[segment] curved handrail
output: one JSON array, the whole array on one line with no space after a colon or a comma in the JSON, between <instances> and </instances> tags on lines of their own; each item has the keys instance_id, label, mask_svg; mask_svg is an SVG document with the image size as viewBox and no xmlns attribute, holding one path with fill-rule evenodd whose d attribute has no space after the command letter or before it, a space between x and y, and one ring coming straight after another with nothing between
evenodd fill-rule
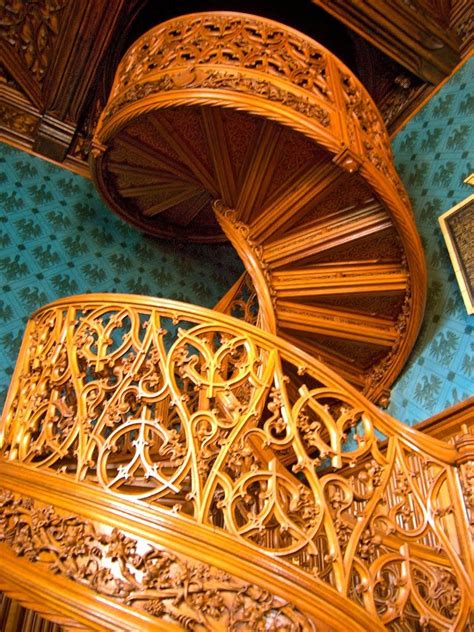
<instances>
[{"instance_id":1,"label":"curved handrail","mask_svg":"<svg viewBox=\"0 0 474 632\"><path fill-rule=\"evenodd\" d=\"M455 464L457 453L455 447L425 436L382 413L330 369L279 338L224 314L174 301L136 296L99 294L64 298L37 311L29 323L2 419L1 448L4 457L38 470L53 471L66 479L89 482L123 499L145 501L158 511L177 512L196 522L222 529L252 547L299 567L360 604L384 625L414 611L446 630L465 621L469 605L470 544ZM383 594L389 577L405 578L391 583L390 608ZM441 590L444 598L431 598ZM376 433L384 433L385 445Z\"/></svg>"},{"instance_id":2,"label":"curved handrail","mask_svg":"<svg viewBox=\"0 0 474 632\"><path fill-rule=\"evenodd\" d=\"M18 527L10 532L10 546L17 543L23 534L22 529L32 514L53 518L50 522L38 520L29 525L28 548L48 550L49 556L34 560L34 573L29 563L0 548L0 587L11 594L15 584L15 598L32 609L42 611L51 619L43 596L46 588L48 601L53 601L57 612L64 616L68 607L77 613L79 600L71 586L71 580L93 590L87 602L82 604L82 612L92 624L103 623L101 629L120 630L183 630L176 622L204 618L212 630L228 630L230 620L243 630L258 629L257 624L269 622L289 625L291 632L345 632L349 629L359 632L384 630L363 608L351 603L327 585L295 567L270 557L263 552L253 549L223 531L135 501L119 500L110 492L93 486L68 480L51 472L34 470L15 463L0 461L0 512L13 504ZM143 582L143 557L128 554L135 541L139 550L160 549L161 556L148 556L148 576ZM94 579L110 566L110 558L118 554L121 563L113 565L113 582L98 582ZM76 564L87 569L87 551L94 562L96 573L69 572ZM183 572L183 561L189 572L168 574L177 569L165 564L153 565L162 560L177 561ZM105 534L107 543L112 525L118 546L104 547L101 535ZM52 577L51 568L59 558L60 571ZM121 547L119 534L125 534L128 547ZM212 608L203 607L201 595L205 595ZM156 616L139 621L146 611ZM23 569L23 582L18 585L15 581ZM62 512L67 512L68 521L60 520ZM24 582L25 569L32 578ZM3 494L2 486L13 491ZM44 523L49 537L45 542ZM107 601L116 608L106 609ZM129 582L135 574L136 584ZM33 598L34 587L39 597ZM242 598L232 599L237 592ZM55 512L48 511L53 503Z\"/></svg>"}]
</instances>

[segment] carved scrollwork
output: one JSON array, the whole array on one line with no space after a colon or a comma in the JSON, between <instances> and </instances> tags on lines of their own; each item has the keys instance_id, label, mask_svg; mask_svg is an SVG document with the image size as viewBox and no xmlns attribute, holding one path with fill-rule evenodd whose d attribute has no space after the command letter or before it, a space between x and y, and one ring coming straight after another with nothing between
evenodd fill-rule
<instances>
[{"instance_id":1,"label":"carved scrollwork","mask_svg":"<svg viewBox=\"0 0 474 632\"><path fill-rule=\"evenodd\" d=\"M215 308L217 310L249 323L253 325L257 325L259 321L259 311L258 298L249 273L244 273L238 284L234 285Z\"/></svg>"},{"instance_id":2,"label":"carved scrollwork","mask_svg":"<svg viewBox=\"0 0 474 632\"><path fill-rule=\"evenodd\" d=\"M404 630L406 621L425 621L436 630L450 630L463 623L470 597L464 570L466 548L464 517L454 511L463 501L452 464L435 445L427 447L418 436L372 408L363 397L308 357L304 364L285 344L227 316L174 303L114 296L109 304L101 297L78 300L69 307L64 301L41 310L30 323L17 374L12 386L0 434L3 457L99 486L121 498L145 500L158 511L181 513L194 521L226 531L241 542L293 565L363 606L389 628ZM21 541L22 554L28 555L28 537ZM101 590L108 590L109 579L101 579Z\"/></svg>"},{"instance_id":3,"label":"carved scrollwork","mask_svg":"<svg viewBox=\"0 0 474 632\"><path fill-rule=\"evenodd\" d=\"M246 583L217 568L157 547L139 538L132 537L118 529L92 522L75 515L61 513L30 498L16 496L5 490L0 490L0 541L6 544L19 556L48 569L53 573L84 585L99 594L172 623L181 625L183 629L199 631L221 629L237 632L242 630L289 630L293 632L315 630L312 621L301 612L257 585Z\"/></svg>"},{"instance_id":4,"label":"carved scrollwork","mask_svg":"<svg viewBox=\"0 0 474 632\"><path fill-rule=\"evenodd\" d=\"M118 72L120 83L124 86L134 83L153 70L168 70L177 66L222 65L248 69L283 78L329 100L333 99L327 78L326 51L299 33L267 20L250 16L213 13L188 16L170 21L146 34L135 43L121 63Z\"/></svg>"},{"instance_id":5,"label":"carved scrollwork","mask_svg":"<svg viewBox=\"0 0 474 632\"><path fill-rule=\"evenodd\" d=\"M38 117L23 111L21 109L9 104L1 103L0 106L0 119L3 127L15 133L21 134L23 136L30 137L34 134L38 121Z\"/></svg>"}]
</instances>

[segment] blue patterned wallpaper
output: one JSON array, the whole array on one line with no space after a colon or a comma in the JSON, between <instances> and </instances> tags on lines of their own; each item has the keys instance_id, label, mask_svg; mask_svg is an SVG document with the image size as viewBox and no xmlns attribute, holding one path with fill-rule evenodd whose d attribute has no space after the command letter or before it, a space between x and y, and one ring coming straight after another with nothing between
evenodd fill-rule
<instances>
[{"instance_id":1,"label":"blue patterned wallpaper","mask_svg":"<svg viewBox=\"0 0 474 632\"><path fill-rule=\"evenodd\" d=\"M230 245L209 246L171 243L146 237L113 215L100 200L91 181L37 158L0 143L0 350L0 411L16 360L26 320L35 309L62 296L91 292L121 292L161 296L212 307L242 272L242 266Z\"/></svg>"},{"instance_id":2,"label":"blue patterned wallpaper","mask_svg":"<svg viewBox=\"0 0 474 632\"><path fill-rule=\"evenodd\" d=\"M26 319L35 309L61 296L85 292L128 292L167 297L212 307L241 272L241 264L229 246L179 245L147 238L111 214L102 203L88 180L0 143L0 346L0 408L13 370ZM474 168L473 150L474 144L473 131L474 97L468 90L473 85L474 59L470 59L394 139L393 146L396 163L413 203L415 215L425 248L429 270L428 305L421 334L406 368L393 389L389 413L409 424L417 423L474 393L474 317L467 316L436 218L472 192L462 181Z\"/></svg>"},{"instance_id":3,"label":"blue patterned wallpaper","mask_svg":"<svg viewBox=\"0 0 474 632\"><path fill-rule=\"evenodd\" d=\"M407 366L393 389L389 413L411 425L428 417L474 394L474 316L469 316L466 312L437 219L443 213L474 192L473 187L462 182L474 169L474 58L470 58L429 102L398 134L392 143L396 165L411 198L418 227L425 250L429 274L428 301L422 330Z\"/></svg>"}]
</instances>

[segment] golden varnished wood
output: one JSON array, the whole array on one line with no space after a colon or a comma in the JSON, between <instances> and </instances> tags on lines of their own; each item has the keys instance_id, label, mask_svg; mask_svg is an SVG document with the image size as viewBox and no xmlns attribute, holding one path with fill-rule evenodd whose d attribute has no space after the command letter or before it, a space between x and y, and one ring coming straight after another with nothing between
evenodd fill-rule
<instances>
[{"instance_id":1,"label":"golden varnished wood","mask_svg":"<svg viewBox=\"0 0 474 632\"><path fill-rule=\"evenodd\" d=\"M203 241L231 240L251 275L260 305L262 326L284 337L289 333L307 349L322 350L335 368L341 356L349 358L362 378L353 380L372 399L384 397L407 357L416 336L423 312L426 279L423 256L407 197L393 167L389 141L380 116L367 93L352 73L322 46L290 28L262 18L237 14L205 13L176 18L146 33L131 47L119 65L112 92L95 133L92 168L97 185L110 206L123 217L148 232L165 237ZM345 344L341 335L332 336L338 327L344 332L347 309L354 310L359 320L375 318L355 344L351 333ZM288 314L280 318L280 302L296 300L302 328L288 327ZM310 321L315 312L330 311L334 327L322 329ZM384 334L385 322L397 333L388 338ZM381 323L378 339L373 330Z\"/></svg>"},{"instance_id":2,"label":"golden varnished wood","mask_svg":"<svg viewBox=\"0 0 474 632\"><path fill-rule=\"evenodd\" d=\"M252 630L273 621L277 630L347 630L382 629L391 625L413 630L422 617L439 630L463 629L469 618L472 552L464 506L465 465L471 459L465 442L452 445L420 433L383 414L334 372L293 346L247 323L210 310L171 301L123 295L86 295L62 299L38 311L29 323L2 420L0 451L0 586L34 608L44 595L44 613L60 611L93 629L164 629L194 624L197 630L225 630L233 620Z\"/></svg>"},{"instance_id":3,"label":"golden varnished wood","mask_svg":"<svg viewBox=\"0 0 474 632\"><path fill-rule=\"evenodd\" d=\"M423 311L425 276L423 257L406 195L394 170L387 133L371 100L353 74L323 47L290 28L253 16L216 13L186 16L161 25L138 40L121 62L111 95L96 132L93 165L96 181L109 204L128 220L155 234L207 241L230 239L247 269L212 311L171 301L122 295L94 295L65 298L39 310L29 322L0 427L0 589L26 606L71 629L230 630L411 630L423 625L444 631L468 627L471 607L472 547L466 510L472 510L472 470L474 439L466 427L448 443L422 434L381 413L359 391L377 402L397 375L413 344Z\"/></svg>"}]
</instances>

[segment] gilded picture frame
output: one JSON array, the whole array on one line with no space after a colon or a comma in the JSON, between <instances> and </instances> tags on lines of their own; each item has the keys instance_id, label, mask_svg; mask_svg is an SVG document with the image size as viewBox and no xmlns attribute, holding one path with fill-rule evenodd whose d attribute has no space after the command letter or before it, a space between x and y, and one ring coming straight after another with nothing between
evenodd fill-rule
<instances>
[{"instance_id":1,"label":"gilded picture frame","mask_svg":"<svg viewBox=\"0 0 474 632\"><path fill-rule=\"evenodd\" d=\"M438 217L442 231L464 303L469 314L474 314L474 193Z\"/></svg>"}]
</instances>

